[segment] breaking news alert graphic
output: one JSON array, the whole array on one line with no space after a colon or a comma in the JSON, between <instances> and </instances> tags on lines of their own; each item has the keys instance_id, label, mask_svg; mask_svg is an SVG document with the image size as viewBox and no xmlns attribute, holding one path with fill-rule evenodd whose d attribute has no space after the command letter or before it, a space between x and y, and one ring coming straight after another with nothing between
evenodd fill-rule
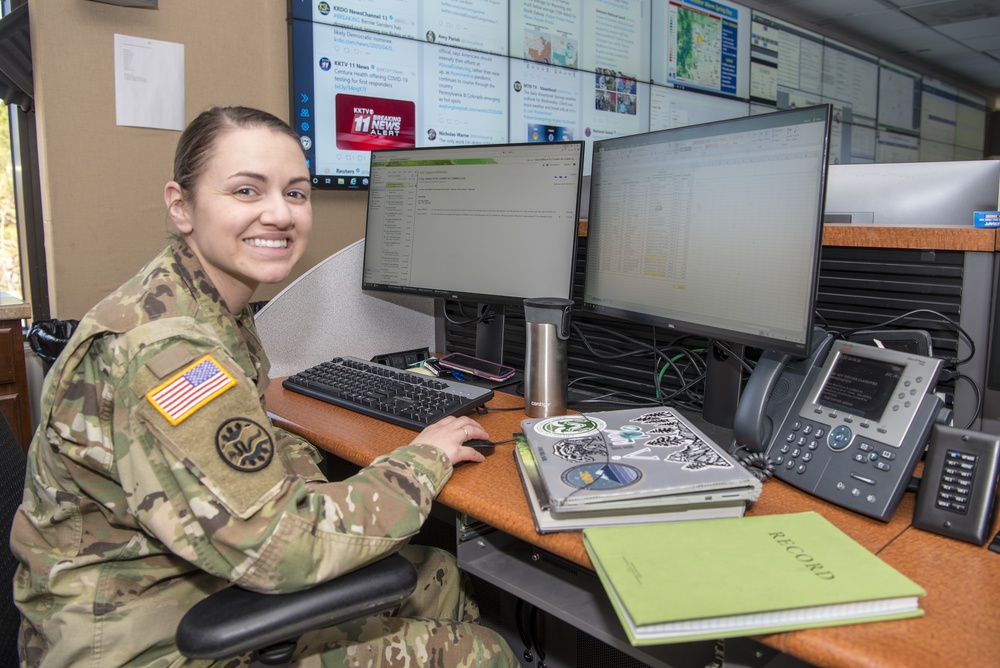
<instances>
[{"instance_id":1,"label":"breaking news alert graphic","mask_svg":"<svg viewBox=\"0 0 1000 668\"><path fill-rule=\"evenodd\" d=\"M389 148L406 148L415 147L415 105L412 101L378 98L346 94L337 94L335 99L336 117L336 141L338 149L365 151Z\"/></svg>"}]
</instances>

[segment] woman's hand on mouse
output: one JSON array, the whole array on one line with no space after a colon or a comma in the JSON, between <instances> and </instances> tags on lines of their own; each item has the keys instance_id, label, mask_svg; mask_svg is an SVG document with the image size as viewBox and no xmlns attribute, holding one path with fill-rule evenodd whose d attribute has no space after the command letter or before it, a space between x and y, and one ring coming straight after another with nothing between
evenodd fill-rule
<instances>
[{"instance_id":1,"label":"woman's hand on mouse","mask_svg":"<svg viewBox=\"0 0 1000 668\"><path fill-rule=\"evenodd\" d=\"M468 417L453 417L449 416L426 427L411 443L430 444L444 451L453 466L461 462L469 461L474 462L481 462L485 460L485 456L473 448L463 446L464 442L471 439L479 439L488 440L489 436L479 423Z\"/></svg>"}]
</instances>

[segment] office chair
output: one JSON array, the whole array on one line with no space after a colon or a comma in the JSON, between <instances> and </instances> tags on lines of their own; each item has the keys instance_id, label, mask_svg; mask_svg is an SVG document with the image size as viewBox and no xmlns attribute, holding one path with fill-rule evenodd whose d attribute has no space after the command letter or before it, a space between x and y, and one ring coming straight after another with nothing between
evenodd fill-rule
<instances>
[{"instance_id":1,"label":"office chair","mask_svg":"<svg viewBox=\"0 0 1000 668\"><path fill-rule=\"evenodd\" d=\"M272 666L289 665L299 635L305 632L334 625L395 607L414 590L417 578L413 565L400 555L393 555L334 580L297 593L267 595L248 591L234 586L223 589L198 603L182 618L175 635L178 648L186 657L201 659L222 659L253 651L257 665ZM25 476L26 458L7 421L0 412L0 578L0 665L8 665L7 658L18 656L17 641L21 618L13 600L13 579L18 563L9 549L9 537L13 518L22 500Z\"/></svg>"},{"instance_id":2,"label":"office chair","mask_svg":"<svg viewBox=\"0 0 1000 668\"><path fill-rule=\"evenodd\" d=\"M176 644L187 658L220 660L253 651L252 665L286 666L290 663L298 638L306 632L335 625L395 607L415 589L417 578L414 566L400 555L395 554L333 580L299 592L280 594L261 594L233 586L227 587L199 602L184 615L176 632Z\"/></svg>"},{"instance_id":3,"label":"office chair","mask_svg":"<svg viewBox=\"0 0 1000 668\"><path fill-rule=\"evenodd\" d=\"M9 538L13 518L22 500L24 485L26 458L5 417L0 412L0 542L0 597L0 663L8 665L7 659L12 656L15 660L18 656L17 641L21 618L13 600L13 579L18 563L9 549Z\"/></svg>"}]
</instances>

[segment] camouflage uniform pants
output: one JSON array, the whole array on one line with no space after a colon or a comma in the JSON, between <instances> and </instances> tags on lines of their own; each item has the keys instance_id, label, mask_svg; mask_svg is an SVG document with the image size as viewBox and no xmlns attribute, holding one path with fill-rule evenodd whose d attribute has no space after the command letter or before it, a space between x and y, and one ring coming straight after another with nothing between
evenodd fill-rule
<instances>
[{"instance_id":1,"label":"camouflage uniform pants","mask_svg":"<svg viewBox=\"0 0 1000 668\"><path fill-rule=\"evenodd\" d=\"M418 582L414 593L392 614L372 617L307 634L299 642L294 665L302 667L399 668L514 668L520 665L510 648L498 633L477 624L479 609L473 597L469 580L458 568L453 557L443 550L410 544L400 552L417 567Z\"/></svg>"}]
</instances>

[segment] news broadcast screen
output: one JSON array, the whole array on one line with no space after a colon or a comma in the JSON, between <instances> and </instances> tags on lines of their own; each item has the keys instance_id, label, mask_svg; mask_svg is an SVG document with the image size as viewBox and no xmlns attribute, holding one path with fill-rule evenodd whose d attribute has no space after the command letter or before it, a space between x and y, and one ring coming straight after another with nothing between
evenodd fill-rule
<instances>
[{"instance_id":1,"label":"news broadcast screen","mask_svg":"<svg viewBox=\"0 0 1000 668\"><path fill-rule=\"evenodd\" d=\"M547 0L478 3L476 12L462 12L447 2L362 1L347 3L307 2L291 4L292 123L302 138L315 188L366 189L371 149L584 140L587 144L585 170L589 174L590 148L594 140L649 130L649 36L650 0L566 0L557 11Z\"/></svg>"},{"instance_id":2,"label":"news broadcast screen","mask_svg":"<svg viewBox=\"0 0 1000 668\"><path fill-rule=\"evenodd\" d=\"M293 125L302 138L315 188L367 188L370 154L374 149L508 143L508 63L505 57L384 34L360 31L333 25L295 20L291 28L293 43Z\"/></svg>"}]
</instances>

